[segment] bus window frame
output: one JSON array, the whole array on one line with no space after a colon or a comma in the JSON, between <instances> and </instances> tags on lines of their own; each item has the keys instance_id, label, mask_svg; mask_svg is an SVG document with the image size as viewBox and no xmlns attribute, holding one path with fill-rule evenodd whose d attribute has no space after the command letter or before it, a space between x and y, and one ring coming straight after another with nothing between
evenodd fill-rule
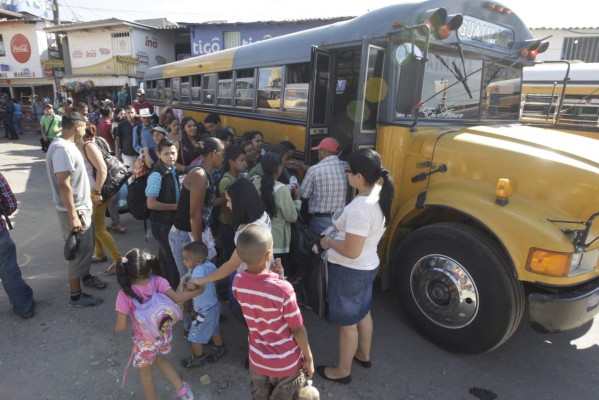
<instances>
[{"instance_id":1,"label":"bus window frame","mask_svg":"<svg viewBox=\"0 0 599 400\"><path fill-rule=\"evenodd\" d=\"M283 109L283 91L285 71L285 65L274 66L260 67L256 68L257 73L256 74L255 101L256 109L260 110L277 111L275 110L282 111ZM266 89L269 87L264 88L260 86L262 72L268 70L273 71L278 69L280 72L280 81L278 86L278 90L272 90ZM274 107L260 107L259 96L260 91L268 92L269 94L273 92L278 92L279 107ZM273 75L271 71L271 76Z\"/></svg>"},{"instance_id":2,"label":"bus window frame","mask_svg":"<svg viewBox=\"0 0 599 400\"><path fill-rule=\"evenodd\" d=\"M190 103L191 93L191 77L189 76L183 76L179 78L181 79L180 83L180 102L185 103Z\"/></svg>"},{"instance_id":3,"label":"bus window frame","mask_svg":"<svg viewBox=\"0 0 599 400\"><path fill-rule=\"evenodd\" d=\"M256 76L257 68L250 68L252 69L236 70L234 72L234 78L232 90L233 100L232 106L235 108L250 109L255 109L256 87ZM250 90L252 95L248 98L251 99L251 103L249 106L243 105L238 105L238 100L249 99L247 98L237 96L238 90ZM250 82L252 87L250 89L244 88L237 88L238 82ZM239 77L244 70L246 72L251 70L252 72L252 77Z\"/></svg>"},{"instance_id":4,"label":"bus window frame","mask_svg":"<svg viewBox=\"0 0 599 400\"><path fill-rule=\"evenodd\" d=\"M226 71L222 71L217 73L216 105L217 106L222 107L233 108L234 102L234 98L233 94L235 81L233 76L235 75L233 70ZM231 86L227 89L230 91L230 96L224 97L221 92L224 92L225 88L221 88L221 84L227 84L227 83ZM225 104L221 103L221 100L229 100L231 104ZM225 78L224 76L230 76Z\"/></svg>"},{"instance_id":5,"label":"bus window frame","mask_svg":"<svg viewBox=\"0 0 599 400\"><path fill-rule=\"evenodd\" d=\"M217 106L217 97L218 77L218 73L210 73L206 74L202 74L201 102L201 104L205 104L210 105ZM207 88L206 81L211 82L211 77L215 83L213 88ZM206 101L206 96L211 95L209 94L214 94L211 102Z\"/></svg>"},{"instance_id":6,"label":"bus window frame","mask_svg":"<svg viewBox=\"0 0 599 400\"><path fill-rule=\"evenodd\" d=\"M202 104L203 96L203 74L198 74L196 75L192 75L190 78L190 93L189 102L192 104ZM194 93L194 89L196 89L199 88L197 99L196 101L193 94ZM194 85L199 82L199 86L194 86Z\"/></svg>"}]
</instances>

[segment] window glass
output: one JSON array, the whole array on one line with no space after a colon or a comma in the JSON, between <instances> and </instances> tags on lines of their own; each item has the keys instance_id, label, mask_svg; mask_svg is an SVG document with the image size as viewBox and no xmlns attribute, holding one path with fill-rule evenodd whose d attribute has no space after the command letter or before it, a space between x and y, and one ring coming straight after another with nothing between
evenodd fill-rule
<instances>
[{"instance_id":1,"label":"window glass","mask_svg":"<svg viewBox=\"0 0 599 400\"><path fill-rule=\"evenodd\" d=\"M216 74L207 74L203 76L203 103L208 104L215 104L216 98L217 77Z\"/></svg>"},{"instance_id":2,"label":"window glass","mask_svg":"<svg viewBox=\"0 0 599 400\"><path fill-rule=\"evenodd\" d=\"M284 101L284 109L288 110L301 111L306 112L307 108L308 100L309 74L309 63L303 64L294 64L286 66Z\"/></svg>"},{"instance_id":3,"label":"window glass","mask_svg":"<svg viewBox=\"0 0 599 400\"><path fill-rule=\"evenodd\" d=\"M182 101L181 100L181 79L179 78L172 78L171 82L172 100L178 102Z\"/></svg>"},{"instance_id":4,"label":"window glass","mask_svg":"<svg viewBox=\"0 0 599 400\"><path fill-rule=\"evenodd\" d=\"M273 109L280 109L281 100L282 66L277 67L261 68L258 71L258 90L257 94L258 108Z\"/></svg>"},{"instance_id":5,"label":"window glass","mask_svg":"<svg viewBox=\"0 0 599 400\"><path fill-rule=\"evenodd\" d=\"M156 92L157 94L157 100L161 100L159 101L165 100L165 81L163 80L157 80Z\"/></svg>"},{"instance_id":6,"label":"window glass","mask_svg":"<svg viewBox=\"0 0 599 400\"><path fill-rule=\"evenodd\" d=\"M509 119L514 120L518 119L520 107L520 98L521 70L495 64L487 66L483 72L483 86L482 111L481 115L483 119Z\"/></svg>"},{"instance_id":7,"label":"window glass","mask_svg":"<svg viewBox=\"0 0 599 400\"><path fill-rule=\"evenodd\" d=\"M218 105L232 106L232 72L224 72L218 74Z\"/></svg>"},{"instance_id":8,"label":"window glass","mask_svg":"<svg viewBox=\"0 0 599 400\"><path fill-rule=\"evenodd\" d=\"M172 83L171 79L165 79L165 99L167 102L171 102L173 98L172 95Z\"/></svg>"},{"instance_id":9,"label":"window glass","mask_svg":"<svg viewBox=\"0 0 599 400\"><path fill-rule=\"evenodd\" d=\"M235 88L235 106L244 107L253 107L254 85L255 82L254 77L254 69L248 69L244 70L236 71Z\"/></svg>"},{"instance_id":10,"label":"window glass","mask_svg":"<svg viewBox=\"0 0 599 400\"><path fill-rule=\"evenodd\" d=\"M482 72L474 72L482 68L482 60L465 58L463 63L458 55L449 55L439 52L430 52L428 61L425 66L424 81L421 98L424 103L420 110L420 118L431 119L478 119L480 110ZM466 80L459 82L461 77L472 73ZM402 92L397 94L402 97Z\"/></svg>"},{"instance_id":11,"label":"window glass","mask_svg":"<svg viewBox=\"0 0 599 400\"><path fill-rule=\"evenodd\" d=\"M190 78L188 77L182 77L181 79L180 100L186 102L190 101Z\"/></svg>"},{"instance_id":12,"label":"window glass","mask_svg":"<svg viewBox=\"0 0 599 400\"><path fill-rule=\"evenodd\" d=\"M192 77L191 88L191 101L194 102L201 102L202 100L201 96L202 84L202 77L201 75L197 75Z\"/></svg>"}]
</instances>

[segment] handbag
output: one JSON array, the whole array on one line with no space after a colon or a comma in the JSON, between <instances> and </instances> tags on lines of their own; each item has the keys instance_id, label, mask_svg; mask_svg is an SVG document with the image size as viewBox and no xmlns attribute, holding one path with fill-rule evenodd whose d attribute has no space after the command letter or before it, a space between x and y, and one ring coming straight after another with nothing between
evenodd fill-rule
<instances>
[{"instance_id":1,"label":"handbag","mask_svg":"<svg viewBox=\"0 0 599 400\"><path fill-rule=\"evenodd\" d=\"M315 245L319 242L320 238L311 231L308 228L306 224L299 213L296 222L291 225L292 232L291 233L291 242L290 253L294 259L298 259L306 263L310 261L316 254L313 249Z\"/></svg>"},{"instance_id":2,"label":"handbag","mask_svg":"<svg viewBox=\"0 0 599 400\"><path fill-rule=\"evenodd\" d=\"M79 234L76 232L71 232L67 238L65 242L64 251L64 258L67 260L75 260L76 256L79 246Z\"/></svg>"},{"instance_id":3,"label":"handbag","mask_svg":"<svg viewBox=\"0 0 599 400\"><path fill-rule=\"evenodd\" d=\"M327 293L328 279L328 270L327 251L325 250L315 257L309 265L304 278L305 286L306 305L318 316L323 319L326 319L328 312L328 297Z\"/></svg>"},{"instance_id":4,"label":"handbag","mask_svg":"<svg viewBox=\"0 0 599 400\"><path fill-rule=\"evenodd\" d=\"M106 151L102 146L95 142L94 143L101 152L107 168L107 175L104 183L101 189L100 193L103 198L107 198L112 197L118 193L120 189L128 180L132 176L132 172L128 166L124 164L115 156ZM96 172L94 168L94 177ZM86 158L89 160L85 152ZM84 147L88 144L89 142L84 145Z\"/></svg>"}]
</instances>

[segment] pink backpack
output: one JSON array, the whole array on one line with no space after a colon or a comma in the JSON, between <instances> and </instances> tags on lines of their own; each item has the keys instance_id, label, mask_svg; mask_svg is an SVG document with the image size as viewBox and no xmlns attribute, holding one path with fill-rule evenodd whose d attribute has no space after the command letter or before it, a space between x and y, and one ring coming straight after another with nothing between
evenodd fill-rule
<instances>
[{"instance_id":1,"label":"pink backpack","mask_svg":"<svg viewBox=\"0 0 599 400\"><path fill-rule=\"evenodd\" d=\"M137 309L133 312L132 316L137 322L143 333L145 340L152 342L158 341L164 337L165 325L170 323L171 326L183 318L180 307L167 296L165 294L156 292L154 285L154 276L151 276L150 281L152 288L152 296L141 305L135 298L129 297Z\"/></svg>"}]
</instances>

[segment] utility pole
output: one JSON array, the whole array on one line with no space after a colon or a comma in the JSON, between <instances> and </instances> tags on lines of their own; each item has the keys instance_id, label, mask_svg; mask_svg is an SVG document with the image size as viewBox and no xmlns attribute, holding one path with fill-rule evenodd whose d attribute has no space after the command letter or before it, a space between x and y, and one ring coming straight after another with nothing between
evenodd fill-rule
<instances>
[{"instance_id":1,"label":"utility pole","mask_svg":"<svg viewBox=\"0 0 599 400\"><path fill-rule=\"evenodd\" d=\"M58 0L52 0L53 21L56 25L60 25L59 9Z\"/></svg>"}]
</instances>

